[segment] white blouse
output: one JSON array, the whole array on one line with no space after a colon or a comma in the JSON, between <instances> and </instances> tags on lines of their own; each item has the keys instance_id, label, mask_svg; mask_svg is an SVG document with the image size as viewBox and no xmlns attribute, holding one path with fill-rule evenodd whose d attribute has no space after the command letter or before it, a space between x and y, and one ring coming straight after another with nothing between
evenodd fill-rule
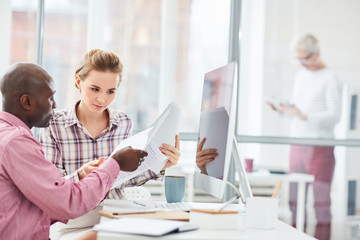
<instances>
[{"instance_id":1,"label":"white blouse","mask_svg":"<svg viewBox=\"0 0 360 240\"><path fill-rule=\"evenodd\" d=\"M316 71L310 71L303 69L296 74L293 94L292 103L296 105L303 114L307 116L307 120L305 121L294 117L292 120L291 135L294 137L319 138L334 138L334 127L339 122L341 113L341 105L343 84L334 70L326 68Z\"/></svg>"}]
</instances>

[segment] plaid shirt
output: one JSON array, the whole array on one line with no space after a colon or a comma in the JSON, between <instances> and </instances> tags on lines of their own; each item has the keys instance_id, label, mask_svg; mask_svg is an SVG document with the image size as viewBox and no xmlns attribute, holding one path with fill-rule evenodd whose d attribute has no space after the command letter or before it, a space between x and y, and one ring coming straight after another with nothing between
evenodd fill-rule
<instances>
[{"instance_id":1,"label":"plaid shirt","mask_svg":"<svg viewBox=\"0 0 360 240\"><path fill-rule=\"evenodd\" d=\"M80 123L76 115L75 109L78 103L69 109L63 110L56 112L51 120L48 128L42 129L40 136L40 142L43 148L47 160L53 163L61 172L63 176L74 182L80 181L76 170L89 161L98 159L102 157L108 158L115 147L123 140L127 138L131 135L132 127L132 120L127 114L114 110L108 108L109 116L109 125L98 137L94 138L90 135L86 128ZM125 198L124 187L138 186L143 184L150 179L157 180L163 180L163 174L156 174L149 170L120 185L120 186L110 191L108 198L120 199Z\"/></svg>"}]
</instances>

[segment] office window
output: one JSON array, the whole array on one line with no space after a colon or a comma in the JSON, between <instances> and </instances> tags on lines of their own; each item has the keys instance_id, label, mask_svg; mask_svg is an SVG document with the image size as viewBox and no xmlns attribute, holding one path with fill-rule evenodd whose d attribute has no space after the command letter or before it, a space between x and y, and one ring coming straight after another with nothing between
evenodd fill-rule
<instances>
[{"instance_id":1,"label":"office window","mask_svg":"<svg viewBox=\"0 0 360 240\"><path fill-rule=\"evenodd\" d=\"M0 28L2 31L0 41L0 51L2 54L0 61L0 74L2 76L10 64L17 62L34 62L36 55L36 27L37 5L35 1L9 0L1 1L0 14ZM2 98L0 93L0 106L2 103Z\"/></svg>"},{"instance_id":2,"label":"office window","mask_svg":"<svg viewBox=\"0 0 360 240\"><path fill-rule=\"evenodd\" d=\"M22 61L31 62L35 62L36 50L36 24L37 10L37 6L36 2L32 1L24 1L18 0L16 1L11 1L12 16L11 35L11 50L10 63L18 62Z\"/></svg>"},{"instance_id":3,"label":"office window","mask_svg":"<svg viewBox=\"0 0 360 240\"><path fill-rule=\"evenodd\" d=\"M360 5L359 1L348 1L349 4L342 4L336 1L329 1L329 8L323 8L322 4L311 1L283 0L279 1L244 1L242 5L240 71L237 134L244 137L241 141L259 141L265 143L279 142L285 144L302 137L291 134L291 126L293 118L289 115L278 113L272 110L266 102L268 98L274 97L291 101L296 72L303 68L290 50L291 41L298 34L310 33L318 37L321 57L328 68L335 70L344 84L343 97L340 101L342 109L338 113L340 120L334 129L334 138L329 138L329 142L322 145L349 144L338 140L353 139L359 139L359 105L356 100L359 93L358 68L360 61L356 56L360 51L360 18L356 10ZM258 145L247 145L241 151L255 155L258 161L265 163L270 168L287 168L288 154L286 148L278 147L265 148ZM296 143L308 145L317 145L326 138L322 137L313 138L310 133L306 140L301 139ZM342 16L340 21L335 19L333 15ZM253 139L245 138L247 136L255 137ZM333 142L335 137L338 142ZM346 59L347 64L343 64ZM314 101L315 106L318 101ZM331 28L323 26L332 26Z\"/></svg>"},{"instance_id":4,"label":"office window","mask_svg":"<svg viewBox=\"0 0 360 240\"><path fill-rule=\"evenodd\" d=\"M2 56L0 60L0 72L3 73L10 64L21 61L24 62L34 62L36 54L36 27L37 7L37 3L33 1L12 0L6 0L1 2L0 13L0 26L2 30L2 34L0 42L0 49L2 53Z\"/></svg>"},{"instance_id":5,"label":"office window","mask_svg":"<svg viewBox=\"0 0 360 240\"><path fill-rule=\"evenodd\" d=\"M214 0L209 1L201 0L184 0L176 1L154 0L150 1L144 0L122 0L90 1L82 0L60 1L50 0L45 2L45 20L43 60L44 66L55 79L57 91L56 98L59 109L66 108L72 105L79 97L73 83L75 70L80 64L85 53L89 50L95 48L111 50L118 54L124 66L123 80L112 106L129 114L133 118L135 130L140 130L149 126L165 108L170 101L175 101L184 108L184 119L181 132L196 132L198 125L202 87L204 73L228 63L228 55L229 23L230 13L230 1Z\"/></svg>"},{"instance_id":6,"label":"office window","mask_svg":"<svg viewBox=\"0 0 360 240\"><path fill-rule=\"evenodd\" d=\"M357 183L359 166L358 162L359 148L359 105L357 101L359 93L359 73L358 68L360 61L357 57L360 52L360 33L359 29L360 19L358 14L359 2L355 0L347 0L346 4L336 1L328 1L325 8L324 2L307 0L275 0L260 0L256 1L244 0L242 4L240 40L241 38L239 93L237 131L242 161L246 158L254 158L254 169L289 170L291 145L300 145L306 149L311 149L316 146L335 146L335 167L331 189L332 239L344 238L345 234L356 231L354 226L344 229L339 226L350 225L352 217L345 216L356 214L359 198L359 192ZM320 45L320 54L326 66L336 71L339 77L344 82L343 96L340 101L342 109L338 113L340 120L334 131L334 137L302 137L291 134L292 117L272 111L266 102L268 98L275 97L280 100L288 100L291 104L295 73L302 68L299 61L290 50L290 44L295 35L310 33L318 38ZM316 215L313 209L313 197L310 193L308 204L308 215L307 234L315 234ZM297 157L308 154L309 151L297 152ZM323 164L324 170L330 163L333 157L329 156L329 163ZM314 106L321 101L314 101Z\"/></svg>"},{"instance_id":7,"label":"office window","mask_svg":"<svg viewBox=\"0 0 360 240\"><path fill-rule=\"evenodd\" d=\"M74 77L75 71L80 64L86 51L87 37L88 2L87 0L75 0L65 1L45 0L44 23L43 60L43 66L55 80L56 88L55 101L56 99L58 110L72 105L78 97L76 89L74 86Z\"/></svg>"}]
</instances>

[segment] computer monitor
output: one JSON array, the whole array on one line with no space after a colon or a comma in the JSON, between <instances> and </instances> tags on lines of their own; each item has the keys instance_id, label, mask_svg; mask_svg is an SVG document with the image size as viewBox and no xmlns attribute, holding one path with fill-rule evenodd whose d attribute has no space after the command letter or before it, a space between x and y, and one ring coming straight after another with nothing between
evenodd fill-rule
<instances>
[{"instance_id":1,"label":"computer monitor","mask_svg":"<svg viewBox=\"0 0 360 240\"><path fill-rule=\"evenodd\" d=\"M200 122L198 136L198 145L202 139L206 138L205 142L202 149L207 149L216 148L219 155L213 160L205 164L206 171L202 172L198 167L195 168L194 177L194 187L200 189L213 196L222 199L226 187L231 159L234 159L240 182L241 198L245 200L252 195L248 180L245 172L240 160L236 141L234 137L235 129L236 110L237 100L237 65L235 61L205 74L204 78L201 111Z\"/></svg>"}]
</instances>

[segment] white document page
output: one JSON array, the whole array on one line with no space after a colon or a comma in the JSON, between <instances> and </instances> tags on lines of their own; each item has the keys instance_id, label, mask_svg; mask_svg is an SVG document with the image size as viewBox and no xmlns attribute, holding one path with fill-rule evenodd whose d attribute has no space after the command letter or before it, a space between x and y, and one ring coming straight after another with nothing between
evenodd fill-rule
<instances>
[{"instance_id":1,"label":"white document page","mask_svg":"<svg viewBox=\"0 0 360 240\"><path fill-rule=\"evenodd\" d=\"M113 151L111 155L115 154L117 151L126 147L130 146L133 148L139 149L143 149L146 147L149 136L149 131L150 133L151 128L149 128L130 137L122 141Z\"/></svg>"},{"instance_id":2,"label":"white document page","mask_svg":"<svg viewBox=\"0 0 360 240\"><path fill-rule=\"evenodd\" d=\"M188 222L165 220L158 219L136 218L122 218L120 219L115 219L100 223L94 226L94 230L97 231L120 233L134 234L141 235L156 236L158 237L174 231L183 231L194 230L198 228L198 226L194 224Z\"/></svg>"},{"instance_id":3,"label":"white document page","mask_svg":"<svg viewBox=\"0 0 360 240\"><path fill-rule=\"evenodd\" d=\"M171 102L151 128L150 137L149 142L151 142L153 147L151 148L157 150L162 154L158 148L164 143L166 143L174 146L175 142L175 135L179 133L181 123L183 114L182 110L178 104ZM152 165L149 169L158 174L164 165L165 165L166 161L163 161L162 164Z\"/></svg>"},{"instance_id":4,"label":"white document page","mask_svg":"<svg viewBox=\"0 0 360 240\"><path fill-rule=\"evenodd\" d=\"M167 160L167 158L163 155L161 151L151 143L149 143L147 147L144 149L148 154L144 161L135 171L131 172L120 171L120 172L115 181L112 187L112 189L140 174L150 169L160 166L160 169L164 166Z\"/></svg>"},{"instance_id":5,"label":"white document page","mask_svg":"<svg viewBox=\"0 0 360 240\"><path fill-rule=\"evenodd\" d=\"M282 104L286 106L291 106L291 104L288 100L284 99L278 99L274 97L270 97L266 99L266 103L267 102L274 106L276 110L281 110L280 104Z\"/></svg>"},{"instance_id":6,"label":"white document page","mask_svg":"<svg viewBox=\"0 0 360 240\"><path fill-rule=\"evenodd\" d=\"M156 173L158 173L166 163L167 159L158 148L164 143L174 145L175 141L175 135L178 133L182 116L182 111L180 107L174 103L170 103L169 105L161 115L154 123L151 127L121 142L116 148L111 155L112 155L117 151L123 148L130 146L133 148L145 150L148 154L148 156L144 158L144 162L138 167L138 169L132 172L125 172L121 170L112 187L112 189L120 185L130 179L144 172L149 169Z\"/></svg>"},{"instance_id":7,"label":"white document page","mask_svg":"<svg viewBox=\"0 0 360 240\"><path fill-rule=\"evenodd\" d=\"M212 176L221 179L223 178L224 165L226 149L226 144L228 131L229 117L224 107L209 110L201 112L200 122L201 122L199 131L200 141L206 136L206 140L204 144L203 149L213 148L217 149L219 155L212 161L206 164L206 170L209 176Z\"/></svg>"},{"instance_id":8,"label":"white document page","mask_svg":"<svg viewBox=\"0 0 360 240\"><path fill-rule=\"evenodd\" d=\"M178 105L173 102L171 102L161 115L151 127L152 129L150 134L151 136L151 140L155 145L160 147L164 143L175 145L175 136L179 131L182 118L182 110L179 105Z\"/></svg>"}]
</instances>

